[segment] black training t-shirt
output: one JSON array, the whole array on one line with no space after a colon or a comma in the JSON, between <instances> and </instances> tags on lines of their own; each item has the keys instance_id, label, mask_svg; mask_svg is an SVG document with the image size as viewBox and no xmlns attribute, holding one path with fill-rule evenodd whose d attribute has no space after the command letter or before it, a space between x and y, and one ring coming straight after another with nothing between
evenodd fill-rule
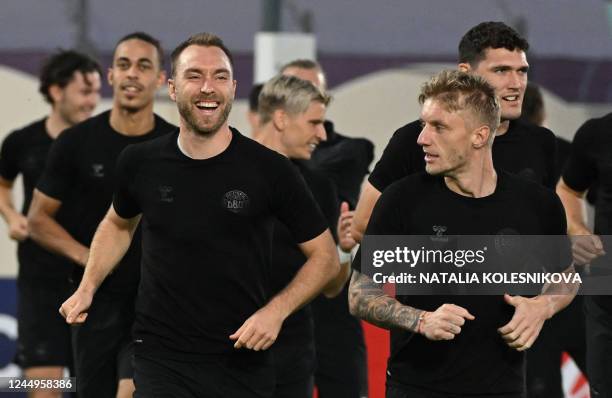
<instances>
[{"instance_id":1,"label":"black training t-shirt","mask_svg":"<svg viewBox=\"0 0 612 398\"><path fill-rule=\"evenodd\" d=\"M600 235L612 235L612 133L612 112L604 117L588 120L577 131L572 144L570 156L563 174L563 181L572 189L579 192L596 188L595 196L595 218L594 233ZM593 296L592 300L597 303L609 313L612 313L612 296Z\"/></svg>"},{"instance_id":2,"label":"black training t-shirt","mask_svg":"<svg viewBox=\"0 0 612 398\"><path fill-rule=\"evenodd\" d=\"M111 205L114 187L118 176L115 171L117 159L120 153L126 146L159 137L175 127L156 115L155 126L151 132L140 136L126 136L114 130L110 125L110 111L107 111L64 131L52 145L45 170L38 183L37 189L49 196L62 202L61 206L56 215L56 220L76 240L85 246L89 247L99 223L103 218ZM98 291L104 294L123 295L134 295L138 284L140 256L140 240L136 234L130 248L113 272L106 279ZM83 274L83 267L74 265L73 282L78 284Z\"/></svg>"},{"instance_id":3,"label":"black training t-shirt","mask_svg":"<svg viewBox=\"0 0 612 398\"><path fill-rule=\"evenodd\" d=\"M47 132L45 125L46 119L41 119L9 134L5 139L0 150L0 176L6 180L12 181L20 174L22 175L24 199L21 211L23 215L27 214L32 198L33 190L44 169L46 158L53 141ZM19 279L61 280L65 282L72 268L62 262L61 258L45 250L30 239L18 243Z\"/></svg>"},{"instance_id":4,"label":"black training t-shirt","mask_svg":"<svg viewBox=\"0 0 612 398\"><path fill-rule=\"evenodd\" d=\"M203 360L213 354L227 354L234 351L233 342L229 338L250 316L266 304L271 297L271 268L272 237L275 219L282 220L299 243L313 239L325 231L327 224L298 172L288 159L243 136L232 128L232 139L227 149L218 155L204 160L190 159L180 151L177 144L178 132L140 145L131 146L124 151L118 165L119 184L112 203L120 217L129 218L142 213L142 275L137 300L134 336L141 349L163 356L185 360Z\"/></svg>"},{"instance_id":5,"label":"black training t-shirt","mask_svg":"<svg viewBox=\"0 0 612 398\"><path fill-rule=\"evenodd\" d=\"M331 178L338 188L339 200L348 202L351 209L354 209L357 203L362 183L369 170L369 166L374 156L374 146L371 141L364 138L355 138L342 135L335 131L333 123L327 119L324 124L327 136L327 140L321 142L313 153L311 159L305 163L314 170L318 171Z\"/></svg>"},{"instance_id":6,"label":"black training t-shirt","mask_svg":"<svg viewBox=\"0 0 612 398\"><path fill-rule=\"evenodd\" d=\"M296 239L286 225L277 219L274 228L271 262L272 271L271 276L272 294L276 294L286 287L306 261L306 257L296 243ZM339 215L339 206L336 187L330 179L321 174L306 167L303 162L292 161L302 176L312 195L325 217L329 229L334 233ZM290 316L284 321L283 326L273 347L288 346L302 346L314 340L312 313L311 306L307 305Z\"/></svg>"},{"instance_id":7,"label":"black training t-shirt","mask_svg":"<svg viewBox=\"0 0 612 398\"><path fill-rule=\"evenodd\" d=\"M466 308L476 319L465 323L460 334L450 341L431 341L423 336L397 329L391 330L391 354L388 365L388 375L391 380L417 388L444 393L463 394L482 394L521 393L524 386L524 361L523 354L507 346L497 330L511 319L515 310L500 296L397 296L398 300L403 304L432 312L444 303L452 303ZM493 194L482 198L466 197L455 193L446 187L443 177L436 177L423 173L413 174L394 183L385 190L375 207L365 235L435 235L434 226L444 226L446 235L488 235L509 234L532 235L564 235L566 231L565 215L560 201L554 193L545 188L507 173L499 172L497 186ZM352 266L361 271L361 257L359 251ZM559 267L567 268L568 264Z\"/></svg>"},{"instance_id":8,"label":"black training t-shirt","mask_svg":"<svg viewBox=\"0 0 612 398\"><path fill-rule=\"evenodd\" d=\"M501 170L518 175L528 180L534 181L554 190L557 182L556 165L556 144L554 134L548 129L534 125L519 119L510 121L509 129L505 134L495 137L493 145L493 159L496 170ZM425 170L424 152L421 146L417 144L417 139L422 129L420 121L416 120L395 131L383 153L369 177L369 181L380 193L392 183L408 175Z\"/></svg>"}]
</instances>

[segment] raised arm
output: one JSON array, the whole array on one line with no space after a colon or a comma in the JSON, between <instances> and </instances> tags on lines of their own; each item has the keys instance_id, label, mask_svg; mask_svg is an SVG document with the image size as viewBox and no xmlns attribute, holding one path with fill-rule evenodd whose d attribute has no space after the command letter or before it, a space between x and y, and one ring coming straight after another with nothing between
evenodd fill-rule
<instances>
[{"instance_id":1,"label":"raised arm","mask_svg":"<svg viewBox=\"0 0 612 398\"><path fill-rule=\"evenodd\" d=\"M357 242L361 242L374 207L378 200L381 194L370 182L366 181L364 184L355 212L351 232L352 238Z\"/></svg>"},{"instance_id":2,"label":"raised arm","mask_svg":"<svg viewBox=\"0 0 612 398\"><path fill-rule=\"evenodd\" d=\"M119 217L112 206L99 225L93 239L90 253L82 280L76 292L61 305L60 312L66 319L68 323L83 323L87 315L86 311L89 307L96 291L106 277L120 261L130 246L132 238L140 219L140 215L129 219Z\"/></svg>"},{"instance_id":3,"label":"raised arm","mask_svg":"<svg viewBox=\"0 0 612 398\"><path fill-rule=\"evenodd\" d=\"M384 292L381 285L374 282L370 277L354 270L349 289L349 309L352 315L367 321L377 326L387 329L397 328L421 334L430 340L451 340L460 333L465 321L476 319L465 308L452 304L443 304L434 311L430 312L404 305Z\"/></svg>"},{"instance_id":4,"label":"raised arm","mask_svg":"<svg viewBox=\"0 0 612 398\"><path fill-rule=\"evenodd\" d=\"M266 305L246 320L242 326L229 338L235 341L235 348L244 347L255 350L265 350L273 344L280 330L281 325L289 315L321 293L326 286L338 273L340 268L337 251L330 230L326 230L315 238L299 245L308 259L287 287L270 300Z\"/></svg>"}]
</instances>

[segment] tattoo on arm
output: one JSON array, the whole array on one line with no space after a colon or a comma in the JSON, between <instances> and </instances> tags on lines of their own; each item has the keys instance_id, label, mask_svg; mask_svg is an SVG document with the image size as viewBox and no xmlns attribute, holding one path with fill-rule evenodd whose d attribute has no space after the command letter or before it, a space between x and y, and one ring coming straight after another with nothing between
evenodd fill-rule
<instances>
[{"instance_id":1,"label":"tattoo on arm","mask_svg":"<svg viewBox=\"0 0 612 398\"><path fill-rule=\"evenodd\" d=\"M409 330L415 332L417 328L419 317L423 311L402 304L392 297L384 293L381 285L374 282L371 278L354 270L350 285L349 294L349 306L353 315L385 329L398 328Z\"/></svg>"}]
</instances>

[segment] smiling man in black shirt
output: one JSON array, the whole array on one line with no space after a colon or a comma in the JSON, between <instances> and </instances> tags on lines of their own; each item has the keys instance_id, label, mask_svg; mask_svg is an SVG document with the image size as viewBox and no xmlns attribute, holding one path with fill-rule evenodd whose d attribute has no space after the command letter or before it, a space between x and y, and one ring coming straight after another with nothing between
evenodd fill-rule
<instances>
[{"instance_id":1,"label":"smiling man in black shirt","mask_svg":"<svg viewBox=\"0 0 612 398\"><path fill-rule=\"evenodd\" d=\"M118 163L119 178L112 206L98 228L84 277L77 291L62 306L61 311L70 323L84 322L95 291L125 253L138 223L142 220L142 276L138 293L134 331L136 342L135 369L136 397L168 396L179 397L269 397L273 392L275 379L272 358L267 350L274 342L284 321L290 314L316 296L339 271L338 258L333 239L321 214L303 181L288 159L243 136L226 122L236 93L231 54L218 36L201 32L180 44L172 53L172 77L169 81L170 98L177 103L181 127L171 135L125 149ZM270 262L273 227L277 218L288 227L307 259L293 280L275 296L270 294Z\"/></svg>"},{"instance_id":2,"label":"smiling man in black shirt","mask_svg":"<svg viewBox=\"0 0 612 398\"><path fill-rule=\"evenodd\" d=\"M423 126L417 140L424 153L426 173L417 173L393 183L382 195L373 212L365 235L430 235L442 226L446 234L497 235L510 230L522 235L564 235L565 219L561 203L554 193L538 184L493 168L492 145L499 122L500 106L493 89L481 78L457 71L443 72L424 85L419 100L422 105L421 117ZM400 296L396 299L384 293L381 285L374 283L369 275L361 273L361 260L359 253L353 264L354 271L349 292L349 305L352 313L378 326L391 329L391 352L387 372L387 398L447 397L451 396L524 397L524 351L533 344L544 322L569 303L575 293L564 295L543 295L532 298L517 296Z\"/></svg>"},{"instance_id":3,"label":"smiling man in black shirt","mask_svg":"<svg viewBox=\"0 0 612 398\"><path fill-rule=\"evenodd\" d=\"M74 266L73 283L78 285L90 251L90 245L95 231L112 201L113 189L120 175L114 172L118 156L126 146L158 137L169 131L174 127L153 113L153 103L156 89L166 80L162 66L162 50L158 41L145 33L133 33L120 39L115 49L112 66L108 73L108 80L113 89L113 105L111 109L65 131L52 146L45 170L35 189L29 216L32 239L49 250L62 256L65 262ZM131 396L134 389L132 379L132 361L133 351L131 329L134 318L134 299L139 280L140 239L136 238L133 245L113 274L101 288L92 307L88 323L72 330L72 336L78 393L86 397Z\"/></svg>"}]
</instances>

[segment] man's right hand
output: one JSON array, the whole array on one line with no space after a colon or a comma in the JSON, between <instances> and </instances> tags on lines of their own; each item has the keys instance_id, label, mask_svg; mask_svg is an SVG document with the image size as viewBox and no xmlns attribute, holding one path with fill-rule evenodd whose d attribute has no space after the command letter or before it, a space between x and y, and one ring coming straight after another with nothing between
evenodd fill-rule
<instances>
[{"instance_id":1,"label":"man's right hand","mask_svg":"<svg viewBox=\"0 0 612 398\"><path fill-rule=\"evenodd\" d=\"M574 262L578 265L583 265L591 263L593 260L606 254L603 247L603 244L599 236L592 234L586 234L584 235L574 235L571 237L572 243L572 253Z\"/></svg>"},{"instance_id":2,"label":"man's right hand","mask_svg":"<svg viewBox=\"0 0 612 398\"><path fill-rule=\"evenodd\" d=\"M461 328L464 324L466 319L473 320L476 318L464 308L453 304L444 304L433 312L425 312L420 321L419 332L430 340L452 340L455 336L461 332Z\"/></svg>"},{"instance_id":3,"label":"man's right hand","mask_svg":"<svg viewBox=\"0 0 612 398\"><path fill-rule=\"evenodd\" d=\"M77 324L84 323L88 315L87 311L91 305L93 298L93 294L78 290L74 294L63 303L59 310L60 314L65 318L67 323L72 324Z\"/></svg>"},{"instance_id":4,"label":"man's right hand","mask_svg":"<svg viewBox=\"0 0 612 398\"><path fill-rule=\"evenodd\" d=\"M27 222L27 218L20 214L16 214L10 221L8 225L9 233L9 237L12 239L20 242L25 240L28 236Z\"/></svg>"}]
</instances>

